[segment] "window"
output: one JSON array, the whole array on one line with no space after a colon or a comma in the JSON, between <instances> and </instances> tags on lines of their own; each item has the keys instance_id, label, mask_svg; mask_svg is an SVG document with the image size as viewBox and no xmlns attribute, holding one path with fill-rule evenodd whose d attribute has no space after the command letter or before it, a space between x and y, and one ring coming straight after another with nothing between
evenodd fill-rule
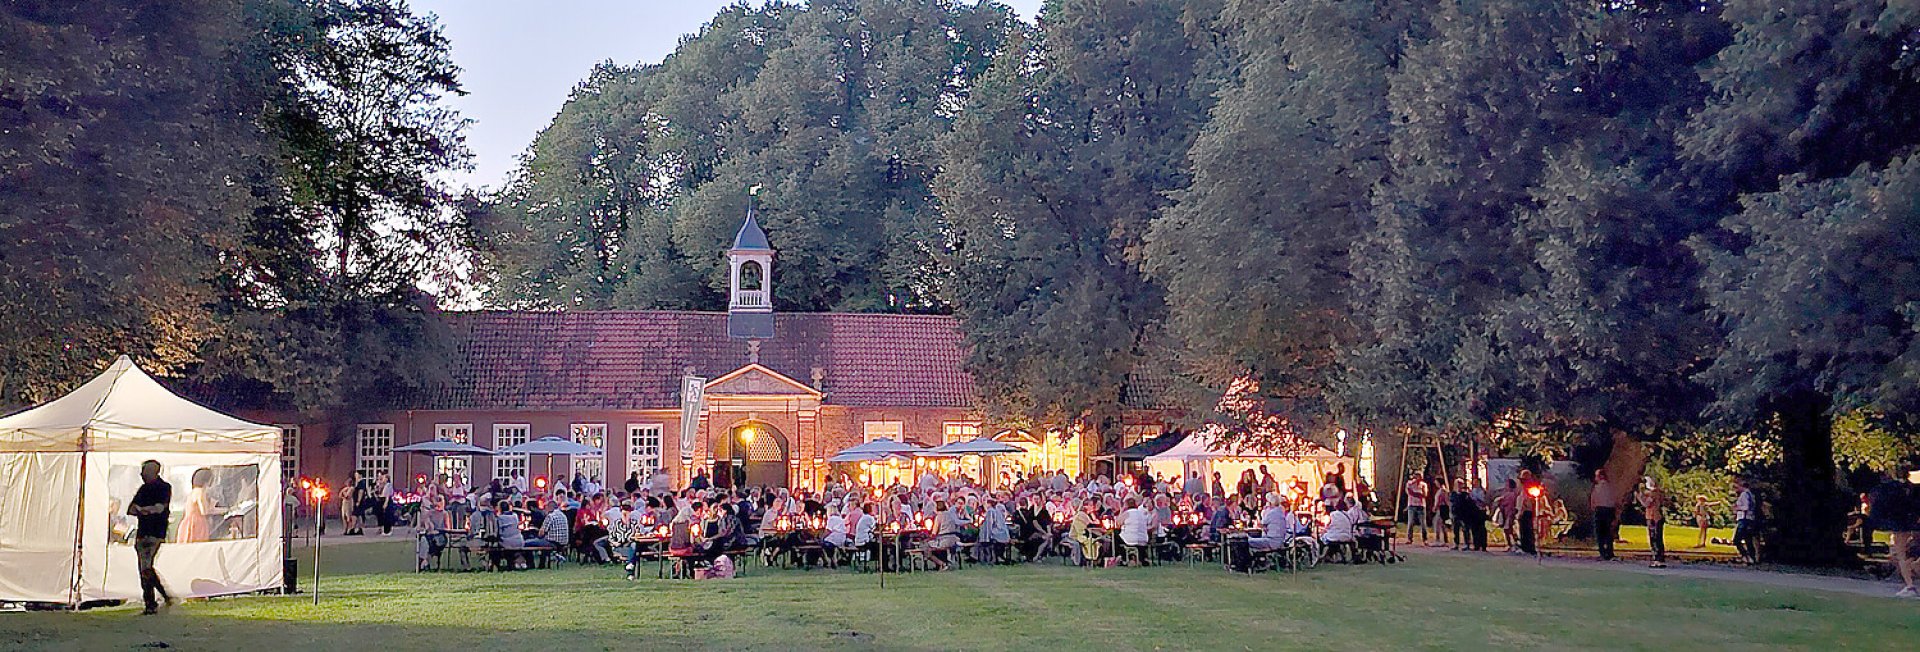
<instances>
[{"instance_id":1,"label":"window","mask_svg":"<svg viewBox=\"0 0 1920 652\"><path fill-rule=\"evenodd\" d=\"M740 265L740 276L739 289L750 291L763 289L763 270L759 262L749 260Z\"/></svg>"},{"instance_id":2,"label":"window","mask_svg":"<svg viewBox=\"0 0 1920 652\"><path fill-rule=\"evenodd\" d=\"M904 430L902 421L866 421L864 425L864 440L870 442L880 438L886 438L898 442L903 440Z\"/></svg>"},{"instance_id":3,"label":"window","mask_svg":"<svg viewBox=\"0 0 1920 652\"><path fill-rule=\"evenodd\" d=\"M282 434L282 466L283 486L292 486L297 483L300 476L299 462L300 460L301 430L298 425L284 425L280 427Z\"/></svg>"},{"instance_id":4,"label":"window","mask_svg":"<svg viewBox=\"0 0 1920 652\"><path fill-rule=\"evenodd\" d=\"M1141 442L1157 438L1163 434L1164 428L1160 425L1154 424L1152 425L1124 425L1123 429L1121 447L1123 448L1132 446Z\"/></svg>"},{"instance_id":5,"label":"window","mask_svg":"<svg viewBox=\"0 0 1920 652\"><path fill-rule=\"evenodd\" d=\"M394 439L394 427L390 424L363 424L358 427L356 468L370 477L378 472L391 472L391 458Z\"/></svg>"},{"instance_id":6,"label":"window","mask_svg":"<svg viewBox=\"0 0 1920 652\"><path fill-rule=\"evenodd\" d=\"M433 481L442 483L446 486L463 488L470 479L471 466L472 460L471 456L436 456L434 461L436 476ZM471 445L472 424L437 424L435 428L435 438Z\"/></svg>"},{"instance_id":7,"label":"window","mask_svg":"<svg viewBox=\"0 0 1920 652\"><path fill-rule=\"evenodd\" d=\"M660 468L663 425L658 424L628 424L628 442L627 469L629 473L638 472L643 482Z\"/></svg>"},{"instance_id":8,"label":"window","mask_svg":"<svg viewBox=\"0 0 1920 652\"><path fill-rule=\"evenodd\" d=\"M527 471L528 457L523 454L498 454L493 457L493 479L509 480L514 472L525 478ZM495 424L494 429L494 449L498 449L528 443L530 428L527 424Z\"/></svg>"},{"instance_id":9,"label":"window","mask_svg":"<svg viewBox=\"0 0 1920 652\"><path fill-rule=\"evenodd\" d=\"M175 521L169 532L169 542L179 544L256 538L260 535L260 477L262 470L258 464L201 466L174 464L163 467L161 476L173 485L172 500L169 506ZM115 464L108 469L107 490L109 503L107 536L112 544L132 545L138 520L126 514L126 508L142 485L139 461L129 464ZM279 509L276 503L268 503L270 509Z\"/></svg>"},{"instance_id":10,"label":"window","mask_svg":"<svg viewBox=\"0 0 1920 652\"><path fill-rule=\"evenodd\" d=\"M580 475L591 481L604 483L605 462L603 453L607 450L607 424L572 424L571 429L573 442L597 448L601 451L602 455L571 455L571 473L567 478L554 480L563 480L570 482L573 475Z\"/></svg>"},{"instance_id":11,"label":"window","mask_svg":"<svg viewBox=\"0 0 1920 652\"><path fill-rule=\"evenodd\" d=\"M946 422L943 427L943 443L948 444L973 440L980 436L980 427L977 423L963 422Z\"/></svg>"}]
</instances>

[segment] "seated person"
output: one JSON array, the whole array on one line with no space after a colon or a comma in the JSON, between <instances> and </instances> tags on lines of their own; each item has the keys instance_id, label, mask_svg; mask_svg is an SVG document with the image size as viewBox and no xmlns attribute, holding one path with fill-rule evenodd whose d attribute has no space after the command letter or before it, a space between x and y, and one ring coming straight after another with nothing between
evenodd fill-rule
<instances>
[{"instance_id":1,"label":"seated person","mask_svg":"<svg viewBox=\"0 0 1920 652\"><path fill-rule=\"evenodd\" d=\"M525 539L525 547L536 548L558 549L570 542L570 522L562 507L562 503L557 500L552 509L543 519L540 531L536 537Z\"/></svg>"},{"instance_id":2,"label":"seated person","mask_svg":"<svg viewBox=\"0 0 1920 652\"><path fill-rule=\"evenodd\" d=\"M1251 549L1257 551L1267 551L1281 549L1291 540L1300 526L1296 518L1287 507L1285 499L1276 493L1270 493L1266 500L1266 507L1260 514L1261 536L1250 538L1248 544Z\"/></svg>"},{"instance_id":3,"label":"seated person","mask_svg":"<svg viewBox=\"0 0 1920 652\"><path fill-rule=\"evenodd\" d=\"M1238 510L1237 505L1219 496L1212 496L1208 500L1212 507L1208 523L1208 536L1217 543L1226 530L1233 528L1238 518Z\"/></svg>"},{"instance_id":4,"label":"seated person","mask_svg":"<svg viewBox=\"0 0 1920 652\"><path fill-rule=\"evenodd\" d=\"M1156 520L1153 510L1142 504L1139 498L1130 496L1125 500L1126 510L1121 514L1120 535L1122 543L1138 553L1143 564L1148 558L1148 549L1152 542L1151 532Z\"/></svg>"},{"instance_id":5,"label":"seated person","mask_svg":"<svg viewBox=\"0 0 1920 652\"><path fill-rule=\"evenodd\" d=\"M934 530L932 538L924 545L930 553L928 558L936 564L939 570L945 570L951 566L951 556L961 543L960 533L961 528L959 515L944 501L936 501L935 506Z\"/></svg>"},{"instance_id":6,"label":"seated person","mask_svg":"<svg viewBox=\"0 0 1920 652\"><path fill-rule=\"evenodd\" d=\"M417 535L416 542L416 554L417 568L423 571L427 568L431 559L435 558L449 543L447 532L450 527L450 515L445 506L445 497L434 496L425 507L416 514L415 530Z\"/></svg>"},{"instance_id":7,"label":"seated person","mask_svg":"<svg viewBox=\"0 0 1920 652\"><path fill-rule=\"evenodd\" d=\"M1360 507L1357 501L1351 501L1347 509L1333 512L1329 517L1329 522L1325 532L1320 536L1320 541L1326 545L1329 551L1336 550L1346 550L1350 560L1355 558L1352 552L1355 548L1359 535L1358 526L1369 521L1368 515Z\"/></svg>"},{"instance_id":8,"label":"seated person","mask_svg":"<svg viewBox=\"0 0 1920 652\"><path fill-rule=\"evenodd\" d=\"M845 514L835 509L826 519L825 524L826 531L821 540L823 547L829 552L846 547L850 541L850 525Z\"/></svg>"}]
</instances>

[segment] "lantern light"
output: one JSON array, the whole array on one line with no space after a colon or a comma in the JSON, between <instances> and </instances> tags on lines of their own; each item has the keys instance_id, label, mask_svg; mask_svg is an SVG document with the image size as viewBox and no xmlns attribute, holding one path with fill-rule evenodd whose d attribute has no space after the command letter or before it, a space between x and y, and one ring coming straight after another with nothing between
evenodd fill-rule
<instances>
[{"instance_id":1,"label":"lantern light","mask_svg":"<svg viewBox=\"0 0 1920 652\"><path fill-rule=\"evenodd\" d=\"M1530 485L1526 491L1530 497L1537 498L1542 495L1542 488L1538 485Z\"/></svg>"},{"instance_id":2,"label":"lantern light","mask_svg":"<svg viewBox=\"0 0 1920 652\"><path fill-rule=\"evenodd\" d=\"M547 488L547 478L544 476L540 476L536 478L534 483L536 488L543 489Z\"/></svg>"},{"instance_id":3,"label":"lantern light","mask_svg":"<svg viewBox=\"0 0 1920 652\"><path fill-rule=\"evenodd\" d=\"M743 428L740 432L739 437L743 445L751 446L757 434L755 429L751 427Z\"/></svg>"}]
</instances>

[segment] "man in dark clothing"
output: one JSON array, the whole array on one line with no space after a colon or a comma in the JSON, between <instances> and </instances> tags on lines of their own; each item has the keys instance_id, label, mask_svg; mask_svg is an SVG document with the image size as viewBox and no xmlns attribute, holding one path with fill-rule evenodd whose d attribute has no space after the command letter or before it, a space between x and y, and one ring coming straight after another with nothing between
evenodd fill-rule
<instances>
[{"instance_id":1,"label":"man in dark clothing","mask_svg":"<svg viewBox=\"0 0 1920 652\"><path fill-rule=\"evenodd\" d=\"M143 482L130 503L127 514L136 517L138 526L134 545L145 607L143 614L151 615L157 612L156 592L170 606L175 600L161 583L153 565L160 546L167 538L170 518L171 485L160 478L161 466L157 461L149 460L142 463L140 471Z\"/></svg>"},{"instance_id":2,"label":"man in dark clothing","mask_svg":"<svg viewBox=\"0 0 1920 652\"><path fill-rule=\"evenodd\" d=\"M1614 559L1614 546L1618 531L1616 528L1619 497L1612 487L1605 469L1595 471L1594 481L1590 493L1590 504L1593 510L1594 526L1594 533L1600 560L1607 561Z\"/></svg>"}]
</instances>

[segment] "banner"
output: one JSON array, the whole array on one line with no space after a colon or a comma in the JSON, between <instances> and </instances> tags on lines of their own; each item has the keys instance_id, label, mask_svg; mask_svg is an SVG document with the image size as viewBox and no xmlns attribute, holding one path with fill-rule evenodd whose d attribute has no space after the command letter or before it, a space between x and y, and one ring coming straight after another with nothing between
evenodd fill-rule
<instances>
[{"instance_id":1,"label":"banner","mask_svg":"<svg viewBox=\"0 0 1920 652\"><path fill-rule=\"evenodd\" d=\"M704 386L707 380L703 377L689 375L682 378L682 403L680 449L682 465L689 477L693 473L692 464L699 426L699 419L704 400Z\"/></svg>"}]
</instances>

